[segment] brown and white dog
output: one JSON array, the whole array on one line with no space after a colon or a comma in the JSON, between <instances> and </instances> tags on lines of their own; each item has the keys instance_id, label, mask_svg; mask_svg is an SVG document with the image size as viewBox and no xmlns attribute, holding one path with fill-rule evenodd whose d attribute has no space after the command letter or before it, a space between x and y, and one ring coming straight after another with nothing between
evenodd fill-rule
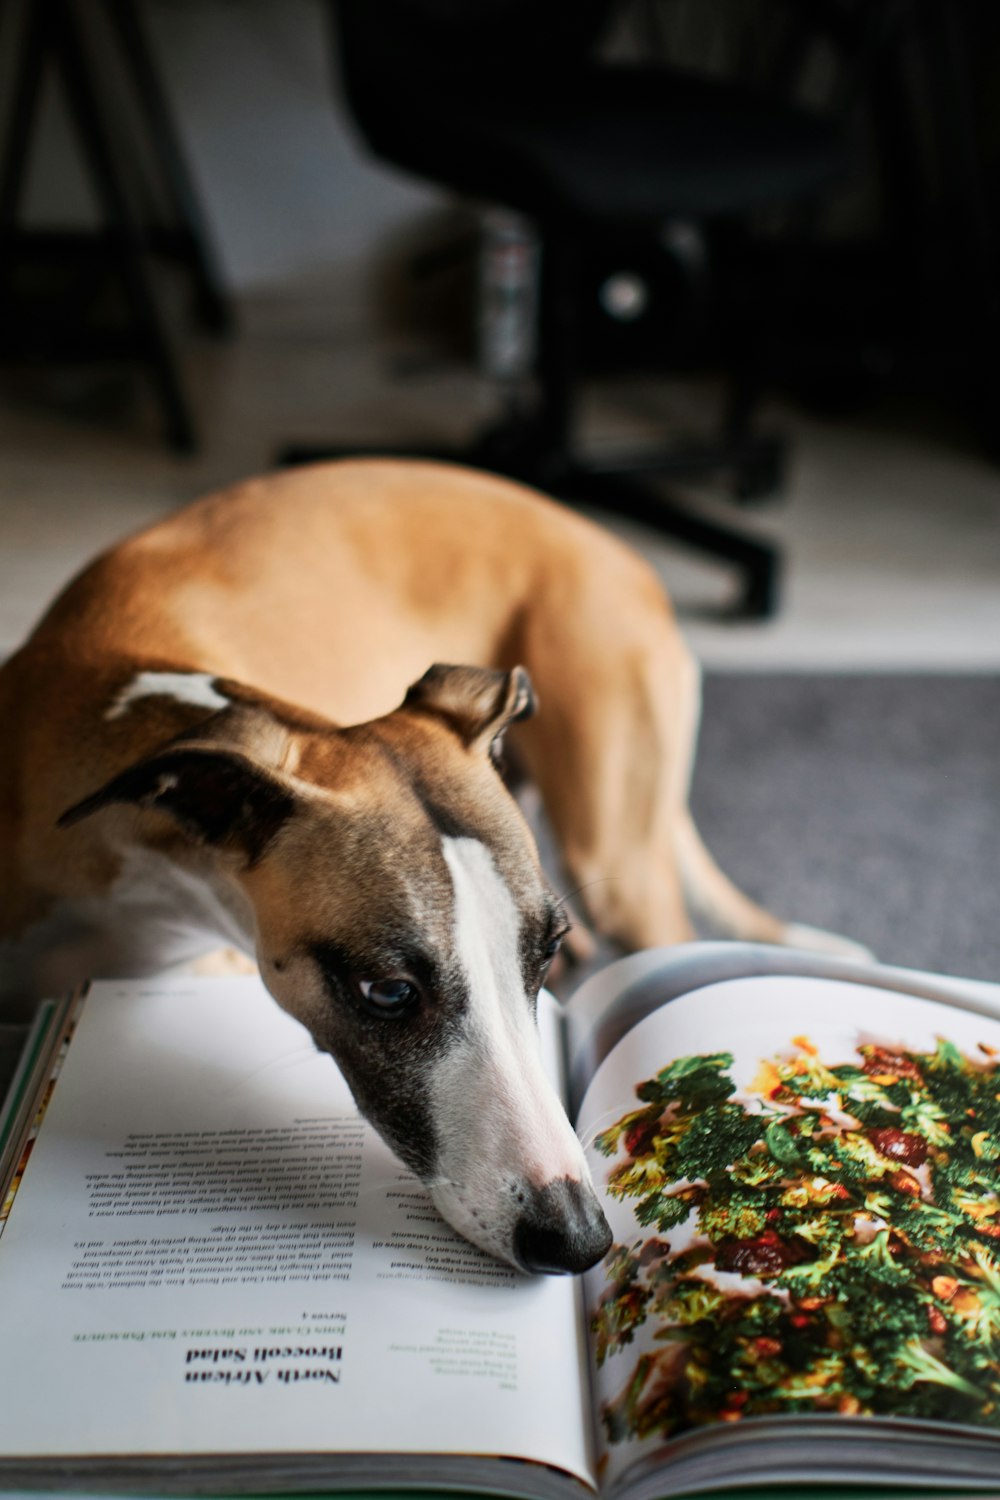
<instances>
[{"instance_id":1,"label":"brown and white dog","mask_svg":"<svg viewBox=\"0 0 1000 1500\"><path fill-rule=\"evenodd\" d=\"M688 902L743 939L814 944L825 936L786 926L735 890L706 854L685 803L699 704L698 677L655 575L634 553L597 527L514 483L444 465L360 460L274 474L209 497L106 553L69 586L0 675L0 996L20 1003L88 977L155 972L226 940L255 954L266 987L338 1062L364 1114L428 1186L442 1214L477 1245L528 1270L581 1270L604 1254L610 1239L576 1139L540 1065L533 1015L537 993L567 923L543 877L531 835L494 765L499 738L516 720L516 755L539 788L570 880L597 929L631 949L689 937ZM530 719L535 688L544 711Z\"/></svg>"}]
</instances>

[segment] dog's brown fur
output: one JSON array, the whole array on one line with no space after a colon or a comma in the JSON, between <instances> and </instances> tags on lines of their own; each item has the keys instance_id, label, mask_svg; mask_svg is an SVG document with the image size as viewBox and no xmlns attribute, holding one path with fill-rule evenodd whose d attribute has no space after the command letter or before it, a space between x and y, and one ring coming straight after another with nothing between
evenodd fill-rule
<instances>
[{"instance_id":1,"label":"dog's brown fur","mask_svg":"<svg viewBox=\"0 0 1000 1500\"><path fill-rule=\"evenodd\" d=\"M88 897L113 880L119 862L93 822L62 830L56 822L66 808L172 737L198 714L165 698L109 721L106 709L141 669L204 672L239 684L248 708L240 729L226 727L248 753L273 764L293 754L305 779L327 780L330 747L309 729L361 723L389 713L432 660L500 667L526 665L543 711L510 736L518 759L539 788L572 885L596 929L628 948L677 942L691 935L689 904L733 936L779 943L789 935L784 924L736 891L706 854L686 805L699 705L698 675L655 574L636 554L605 531L520 486L483 474L433 464L357 461L271 475L214 495L117 547L93 564L54 604L22 651L0 671L0 806L9 854L0 868L0 940L15 937L61 902ZM158 830L161 845L180 844L176 830ZM263 729L269 711L284 727Z\"/></svg>"}]
</instances>

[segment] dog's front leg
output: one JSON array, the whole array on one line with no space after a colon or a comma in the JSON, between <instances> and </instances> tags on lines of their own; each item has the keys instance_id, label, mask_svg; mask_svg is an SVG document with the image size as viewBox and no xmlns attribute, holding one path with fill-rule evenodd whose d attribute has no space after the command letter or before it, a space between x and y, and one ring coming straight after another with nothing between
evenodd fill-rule
<instances>
[{"instance_id":1,"label":"dog's front leg","mask_svg":"<svg viewBox=\"0 0 1000 1500\"><path fill-rule=\"evenodd\" d=\"M542 708L537 718L519 728L518 749L538 786L559 848L572 895L602 935L630 949L683 942L693 936L676 854L675 830L685 803L692 731L697 721L697 672L684 651L648 642L644 657L630 652L623 663L615 640L599 642L562 639L557 661L550 670L534 656L532 666Z\"/></svg>"}]
</instances>

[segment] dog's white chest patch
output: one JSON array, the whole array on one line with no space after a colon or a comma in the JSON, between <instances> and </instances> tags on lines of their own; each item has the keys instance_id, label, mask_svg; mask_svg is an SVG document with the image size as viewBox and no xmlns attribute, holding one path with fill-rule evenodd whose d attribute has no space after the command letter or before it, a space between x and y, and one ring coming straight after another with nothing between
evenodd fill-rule
<instances>
[{"instance_id":1,"label":"dog's white chest patch","mask_svg":"<svg viewBox=\"0 0 1000 1500\"><path fill-rule=\"evenodd\" d=\"M108 721L122 717L136 701L147 697L166 696L180 702L216 711L230 707L230 700L220 693L215 685L216 679L208 673L194 673L141 671L116 696L104 716Z\"/></svg>"},{"instance_id":2,"label":"dog's white chest patch","mask_svg":"<svg viewBox=\"0 0 1000 1500\"><path fill-rule=\"evenodd\" d=\"M132 850L124 858L117 880L103 894L57 904L42 920L26 930L15 943L0 943L0 998L61 991L92 975L112 978L151 974L197 957L224 941L251 953L253 949L253 919L249 910L243 910L236 889L189 871L155 851Z\"/></svg>"}]
</instances>

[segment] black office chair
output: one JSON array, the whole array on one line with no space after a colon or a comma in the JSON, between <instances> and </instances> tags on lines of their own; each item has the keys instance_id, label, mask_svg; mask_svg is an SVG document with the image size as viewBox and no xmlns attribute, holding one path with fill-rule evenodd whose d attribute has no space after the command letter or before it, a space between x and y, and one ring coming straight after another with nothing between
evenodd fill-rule
<instances>
[{"instance_id":1,"label":"black office chair","mask_svg":"<svg viewBox=\"0 0 1000 1500\"><path fill-rule=\"evenodd\" d=\"M580 459L573 446L574 406L579 380L585 256L593 250L652 241L670 221L737 226L762 207L801 203L820 194L845 171L846 153L834 128L800 111L763 101L736 85L655 67L611 66L593 57L609 14L608 0L336 0L333 5L342 78L349 110L377 157L476 200L505 206L531 218L541 239L537 403L530 413L519 411L456 457L536 484L558 495L636 518L701 551L735 565L743 578L740 613L765 616L774 608L780 558L776 547L707 518L641 482L640 474L692 476L726 470L746 495L777 487L783 446L749 431L749 401L736 399L724 432L713 442L596 461ZM292 447L283 457L292 462L318 457L316 448Z\"/></svg>"}]
</instances>

